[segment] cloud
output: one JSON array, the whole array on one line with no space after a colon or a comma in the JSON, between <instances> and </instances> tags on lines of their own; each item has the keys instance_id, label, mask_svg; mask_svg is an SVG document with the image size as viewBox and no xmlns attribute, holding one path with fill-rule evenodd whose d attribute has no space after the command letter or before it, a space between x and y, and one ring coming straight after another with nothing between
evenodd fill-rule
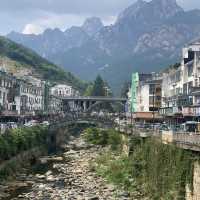
<instances>
[{"instance_id":1,"label":"cloud","mask_svg":"<svg viewBox=\"0 0 200 200\"><path fill-rule=\"evenodd\" d=\"M81 25L86 17L96 16L101 18L106 25L112 24L115 20L117 15L124 9L135 2L137 0L0 0L0 25L1 23L0 32L1 34L5 34L13 30L20 32L31 33L36 33L40 32L49 27L53 28L57 27L63 29L63 30L73 25ZM187 10L194 8L200 8L200 1L196 0L177 0L177 2Z\"/></svg>"},{"instance_id":2,"label":"cloud","mask_svg":"<svg viewBox=\"0 0 200 200\"><path fill-rule=\"evenodd\" d=\"M20 0L2 0L0 8L1 11L21 11L21 12L33 10L44 10L50 12L58 13L60 14L62 13L67 14L65 13L72 14L90 14L88 13L95 14L100 14L104 13L109 14L114 13L114 14L125 7L136 1L137 0L71 0Z\"/></svg>"},{"instance_id":3,"label":"cloud","mask_svg":"<svg viewBox=\"0 0 200 200\"><path fill-rule=\"evenodd\" d=\"M43 32L43 28L40 26L33 24L27 24L26 26L25 24L24 30L21 32L24 34L39 34Z\"/></svg>"},{"instance_id":4,"label":"cloud","mask_svg":"<svg viewBox=\"0 0 200 200\"><path fill-rule=\"evenodd\" d=\"M43 12L43 13L38 19L34 20L27 24L25 26L22 32L22 33L27 34L38 34L42 33L45 29L50 28L59 28L64 31L72 26L81 26L84 22L86 18L91 17L90 15L82 15L64 14L60 14L60 15L53 13ZM109 25L113 23L116 19L116 17L114 16L101 16L102 20L105 25Z\"/></svg>"}]
</instances>

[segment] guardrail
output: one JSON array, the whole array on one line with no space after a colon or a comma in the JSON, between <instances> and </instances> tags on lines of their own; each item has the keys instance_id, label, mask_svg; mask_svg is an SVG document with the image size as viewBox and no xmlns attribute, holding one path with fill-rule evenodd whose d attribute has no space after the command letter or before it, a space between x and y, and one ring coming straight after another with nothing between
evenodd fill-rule
<instances>
[{"instance_id":1,"label":"guardrail","mask_svg":"<svg viewBox=\"0 0 200 200\"><path fill-rule=\"evenodd\" d=\"M87 100L102 101L122 101L126 102L127 100L126 98L114 97L103 97L99 96L100 97L89 96L91 97L87 96L89 97L79 96L77 97L60 97L61 99L66 100Z\"/></svg>"},{"instance_id":2,"label":"guardrail","mask_svg":"<svg viewBox=\"0 0 200 200\"><path fill-rule=\"evenodd\" d=\"M200 148L200 135L195 133L175 133L177 134L173 134L173 141L175 142L179 142L187 144L190 144L199 145Z\"/></svg>"}]
</instances>

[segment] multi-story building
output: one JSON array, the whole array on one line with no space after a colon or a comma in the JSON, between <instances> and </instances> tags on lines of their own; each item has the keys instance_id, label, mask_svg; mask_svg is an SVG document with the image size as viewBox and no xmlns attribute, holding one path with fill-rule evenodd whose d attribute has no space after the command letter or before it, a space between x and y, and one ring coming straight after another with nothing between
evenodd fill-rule
<instances>
[{"instance_id":1,"label":"multi-story building","mask_svg":"<svg viewBox=\"0 0 200 200\"><path fill-rule=\"evenodd\" d=\"M0 114L3 119L9 118L16 119L20 116L33 116L38 114L51 115L55 115L62 114L63 110L63 102L62 97L73 96L77 96L79 93L70 86L64 85L57 85L51 89L50 85L46 82L31 76L25 76L18 78L8 73L3 69L0 73Z\"/></svg>"},{"instance_id":2,"label":"multi-story building","mask_svg":"<svg viewBox=\"0 0 200 200\"><path fill-rule=\"evenodd\" d=\"M0 71L0 100L1 112L5 114L6 112L8 113L10 111L15 111L16 109L15 105L13 104L15 95L16 79L16 78L12 76L13 75L7 73L3 71Z\"/></svg>"},{"instance_id":3,"label":"multi-story building","mask_svg":"<svg viewBox=\"0 0 200 200\"><path fill-rule=\"evenodd\" d=\"M45 85L44 81L40 81L39 79L35 80L37 82L31 81L33 79L27 79L21 80L23 79L18 79L17 82L16 94L15 99L16 107L18 114L28 114L34 115L38 112L42 112L44 109L44 89Z\"/></svg>"},{"instance_id":4,"label":"multi-story building","mask_svg":"<svg viewBox=\"0 0 200 200\"><path fill-rule=\"evenodd\" d=\"M66 85L62 84L58 84L60 85L55 85L55 86L51 88L51 95L53 95L59 97L65 97L76 96L80 95L78 94L80 93L71 86Z\"/></svg>"},{"instance_id":5,"label":"multi-story building","mask_svg":"<svg viewBox=\"0 0 200 200\"><path fill-rule=\"evenodd\" d=\"M76 90L71 86L66 85L62 84L58 84L60 85L56 85L50 89L50 94L55 97L56 97L55 99L51 99L53 100L55 105L60 105L59 99L57 98L71 97L79 96L80 95L78 91ZM74 109L76 106L74 102L68 102L66 103L64 104L66 105L61 105L64 107L69 109L70 110L74 110ZM59 108L58 109L59 111Z\"/></svg>"},{"instance_id":6,"label":"multi-story building","mask_svg":"<svg viewBox=\"0 0 200 200\"><path fill-rule=\"evenodd\" d=\"M63 103L62 99L59 98L55 96L51 95L49 96L48 113L51 114L58 114L62 112L63 110Z\"/></svg>"},{"instance_id":7,"label":"multi-story building","mask_svg":"<svg viewBox=\"0 0 200 200\"><path fill-rule=\"evenodd\" d=\"M160 113L165 116L169 116L178 123L182 122L181 121L193 119L200 116L200 43L196 42L182 49L182 59L180 65L175 68L170 69L169 68L167 72L163 73L162 94L162 107Z\"/></svg>"},{"instance_id":8,"label":"multi-story building","mask_svg":"<svg viewBox=\"0 0 200 200\"><path fill-rule=\"evenodd\" d=\"M159 109L161 106L161 96L162 92L161 87L161 82L162 82L160 78L161 77L156 74L152 73L153 74L142 74L134 73L133 76L132 85L131 89L129 93L130 104L129 105L129 109L132 113L133 114L135 119L138 120L149 121L153 121L160 120L158 113Z\"/></svg>"}]
</instances>

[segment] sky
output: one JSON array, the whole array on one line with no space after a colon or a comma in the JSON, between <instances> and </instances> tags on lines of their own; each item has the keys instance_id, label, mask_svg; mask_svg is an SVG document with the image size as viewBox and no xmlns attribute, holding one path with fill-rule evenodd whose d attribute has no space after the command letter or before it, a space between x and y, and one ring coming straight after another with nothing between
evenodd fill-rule
<instances>
[{"instance_id":1,"label":"sky","mask_svg":"<svg viewBox=\"0 0 200 200\"><path fill-rule=\"evenodd\" d=\"M113 23L116 19L118 14L124 10L127 7L134 3L137 0L0 0L0 34L5 35L12 31L22 32L26 34L30 34L33 33L38 34L42 32L47 28L55 28L57 27L63 30L67 29L74 25L79 26L83 24L84 20L88 17L96 16L101 18L105 25L109 25ZM177 3L186 10L195 9L200 9L200 0L177 0Z\"/></svg>"}]
</instances>

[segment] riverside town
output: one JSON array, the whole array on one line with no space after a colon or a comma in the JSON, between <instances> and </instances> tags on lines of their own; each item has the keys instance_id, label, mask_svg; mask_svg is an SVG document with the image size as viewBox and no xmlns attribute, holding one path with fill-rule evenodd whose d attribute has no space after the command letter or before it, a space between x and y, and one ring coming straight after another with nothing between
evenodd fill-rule
<instances>
[{"instance_id":1,"label":"riverside town","mask_svg":"<svg viewBox=\"0 0 200 200\"><path fill-rule=\"evenodd\" d=\"M0 25L0 200L188 200L200 200L200 2L191 0L125 0L111 1L85 0L67 1L45 0L41 1L35 0L19 1L1 0Z\"/></svg>"}]
</instances>

